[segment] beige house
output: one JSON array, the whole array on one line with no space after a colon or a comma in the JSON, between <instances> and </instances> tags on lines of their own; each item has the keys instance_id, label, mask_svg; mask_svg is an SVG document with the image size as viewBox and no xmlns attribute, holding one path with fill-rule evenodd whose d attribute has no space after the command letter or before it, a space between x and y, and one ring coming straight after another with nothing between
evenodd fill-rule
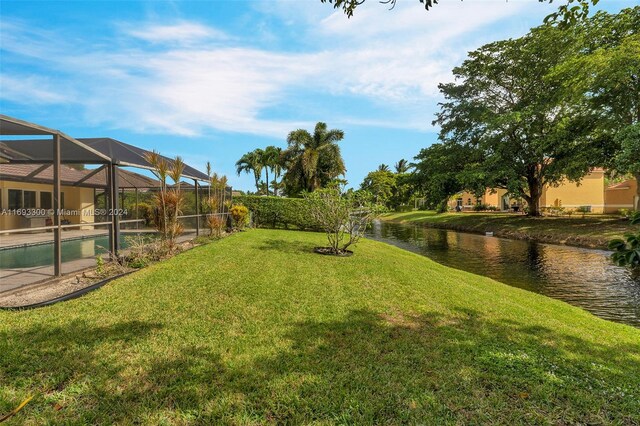
<instances>
[{"instance_id":1,"label":"beige house","mask_svg":"<svg viewBox=\"0 0 640 426\"><path fill-rule=\"evenodd\" d=\"M32 228L52 225L52 177L53 171L51 165L17 164L0 163L0 230ZM78 170L61 164L61 197L62 221L69 224L87 224L77 229L92 229L92 225L96 220L96 198L104 192L106 177L105 172L93 174L93 170ZM122 187L151 188L159 187L159 183L153 179L122 169L118 169L119 180Z\"/></svg>"},{"instance_id":2,"label":"beige house","mask_svg":"<svg viewBox=\"0 0 640 426\"><path fill-rule=\"evenodd\" d=\"M622 209L632 209L637 203L636 189L638 184L634 178L614 185L606 185L606 172L599 168L593 170L578 183L566 180L555 186L545 186L540 201L540 208L546 208L561 207L568 210L584 209L593 213L615 213ZM520 209L523 204L522 200L510 198L508 192L503 189L487 189L480 198L466 191L458 194L450 199L449 208L465 211L473 210L474 206L478 204L483 204L501 211L513 210L513 205Z\"/></svg>"}]
</instances>

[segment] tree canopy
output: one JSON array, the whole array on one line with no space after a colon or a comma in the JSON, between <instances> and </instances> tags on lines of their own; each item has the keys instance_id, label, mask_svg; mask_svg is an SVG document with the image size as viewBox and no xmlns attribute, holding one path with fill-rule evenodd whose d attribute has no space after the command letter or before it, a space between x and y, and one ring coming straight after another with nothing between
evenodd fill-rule
<instances>
[{"instance_id":1,"label":"tree canopy","mask_svg":"<svg viewBox=\"0 0 640 426\"><path fill-rule=\"evenodd\" d=\"M440 139L448 143L466 146L480 151L484 160L477 168L478 175L482 176L487 187L507 189L510 193L527 201L530 215L539 215L539 201L544 186L557 184L564 179L579 180L602 159L602 141L594 132L594 113L584 105L574 102L567 97L560 80L549 77L554 69L570 56L575 42L575 32L542 25L520 38L490 43L472 52L462 65L453 69L456 82L438 85L445 99L434 123L441 126Z\"/></svg>"},{"instance_id":2,"label":"tree canopy","mask_svg":"<svg viewBox=\"0 0 640 426\"><path fill-rule=\"evenodd\" d=\"M345 174L346 170L338 142L344 138L344 131L337 129L328 130L326 123L318 122L315 127L313 135L303 128L290 132L287 139L288 149L283 153L287 170L284 177L286 191L289 196L298 195L304 191L311 192L319 188L325 187L331 182L340 176Z\"/></svg>"}]
</instances>

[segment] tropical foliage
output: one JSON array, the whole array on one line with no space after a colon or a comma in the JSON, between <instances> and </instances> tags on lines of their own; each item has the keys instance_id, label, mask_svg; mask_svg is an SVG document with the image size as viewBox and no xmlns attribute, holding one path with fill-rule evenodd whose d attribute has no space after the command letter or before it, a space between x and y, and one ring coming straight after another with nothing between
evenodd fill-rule
<instances>
[{"instance_id":1,"label":"tropical foliage","mask_svg":"<svg viewBox=\"0 0 640 426\"><path fill-rule=\"evenodd\" d=\"M181 188L181 183L180 181L185 165L181 157L177 156L174 160L168 161L158 153L152 150L145 158L153 168L152 171L160 182L161 186L155 197L155 213L154 222L160 234L162 239L167 245L170 250L175 246L176 239L183 231L183 226L179 221L179 217L182 213L184 198ZM170 189L167 183L167 176L174 181L174 185Z\"/></svg>"},{"instance_id":2,"label":"tropical foliage","mask_svg":"<svg viewBox=\"0 0 640 426\"><path fill-rule=\"evenodd\" d=\"M234 204L230 210L230 214L233 220L234 225L236 229L241 230L247 225L249 218L249 211L247 207L241 204Z\"/></svg>"},{"instance_id":3,"label":"tropical foliage","mask_svg":"<svg viewBox=\"0 0 640 426\"><path fill-rule=\"evenodd\" d=\"M284 159L287 170L284 176L285 192L290 196L299 196L303 191L311 192L327 186L333 181L346 172L345 164L342 158L340 148L337 143L344 138L344 131L336 129L328 130L326 123L318 122L315 127L313 135L303 128L290 132L287 138L288 147L284 153Z\"/></svg>"},{"instance_id":4,"label":"tropical foliage","mask_svg":"<svg viewBox=\"0 0 640 426\"><path fill-rule=\"evenodd\" d=\"M256 189L258 193L260 190L260 179L263 167L264 167L263 161L263 157L264 151L261 149L257 149L243 155L236 163L236 171L238 176L242 173L253 173Z\"/></svg>"},{"instance_id":5,"label":"tropical foliage","mask_svg":"<svg viewBox=\"0 0 640 426\"><path fill-rule=\"evenodd\" d=\"M612 259L618 266L627 266L633 269L640 268L640 232L638 233L626 233L624 239L615 239L609 242L609 249L615 251L612 255ZM640 211L633 213L630 219L632 225L640 224Z\"/></svg>"}]
</instances>

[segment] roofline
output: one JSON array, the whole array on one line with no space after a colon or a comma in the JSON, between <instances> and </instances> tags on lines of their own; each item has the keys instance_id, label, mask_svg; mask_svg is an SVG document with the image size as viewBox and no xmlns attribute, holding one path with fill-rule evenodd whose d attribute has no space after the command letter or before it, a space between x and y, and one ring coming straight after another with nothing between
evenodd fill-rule
<instances>
[{"instance_id":1,"label":"roofline","mask_svg":"<svg viewBox=\"0 0 640 426\"><path fill-rule=\"evenodd\" d=\"M6 121L23 126L27 127L52 136L57 136L68 141L93 154L113 164L113 160L108 157L68 135L60 131L22 120L2 114L0 114L0 120ZM0 133L2 135L24 136L22 134L8 133ZM37 136L37 133L33 134Z\"/></svg>"}]
</instances>

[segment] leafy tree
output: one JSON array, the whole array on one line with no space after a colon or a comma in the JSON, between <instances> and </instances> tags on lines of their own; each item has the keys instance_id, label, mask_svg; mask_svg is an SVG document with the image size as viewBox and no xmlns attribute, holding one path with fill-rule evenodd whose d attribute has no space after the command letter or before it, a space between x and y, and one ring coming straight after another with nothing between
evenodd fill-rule
<instances>
[{"instance_id":1,"label":"leafy tree","mask_svg":"<svg viewBox=\"0 0 640 426\"><path fill-rule=\"evenodd\" d=\"M633 175L637 182L636 199L635 209L640 211L640 122L623 129L616 137L621 149L615 159L615 168L621 173L629 173Z\"/></svg>"},{"instance_id":2,"label":"leafy tree","mask_svg":"<svg viewBox=\"0 0 640 426\"><path fill-rule=\"evenodd\" d=\"M274 180L269 183L269 186L274 190L274 195L278 195L279 190L284 187L282 181L278 181L282 173L285 168L283 151L282 148L273 146L268 146L265 150L266 163L264 163L265 167L271 168L274 175ZM267 180L268 183L268 177Z\"/></svg>"},{"instance_id":3,"label":"leafy tree","mask_svg":"<svg viewBox=\"0 0 640 426\"><path fill-rule=\"evenodd\" d=\"M257 149L253 151L245 154L236 162L236 171L239 177L242 172L249 173L253 172L255 183L257 193L260 191L259 183L262 171L263 165L263 153L262 149Z\"/></svg>"},{"instance_id":4,"label":"leafy tree","mask_svg":"<svg viewBox=\"0 0 640 426\"><path fill-rule=\"evenodd\" d=\"M407 160L403 159L401 159L394 166L396 173L401 174L406 173L410 170L410 165Z\"/></svg>"},{"instance_id":5,"label":"leafy tree","mask_svg":"<svg viewBox=\"0 0 640 426\"><path fill-rule=\"evenodd\" d=\"M265 171L265 181L267 184L265 187L266 191L266 195L270 195L269 192L269 168L273 169L280 160L280 153L275 146L267 146L264 150L260 150L260 162L262 167Z\"/></svg>"},{"instance_id":6,"label":"leafy tree","mask_svg":"<svg viewBox=\"0 0 640 426\"><path fill-rule=\"evenodd\" d=\"M389 166L385 164L380 164L378 167L377 171L389 172L390 170Z\"/></svg>"},{"instance_id":7,"label":"leafy tree","mask_svg":"<svg viewBox=\"0 0 640 426\"><path fill-rule=\"evenodd\" d=\"M552 77L563 82L563 89L576 104L581 104L593 111L593 117L597 127L596 131L603 144L603 155L600 165L622 173L633 173L637 181L640 176L636 164L640 164L637 154L638 125L640 120L640 6L621 10L618 14L598 13L591 18L577 25L577 37L573 55L554 70Z\"/></svg>"},{"instance_id":8,"label":"leafy tree","mask_svg":"<svg viewBox=\"0 0 640 426\"><path fill-rule=\"evenodd\" d=\"M378 170L368 173L361 185L360 189L371 194L371 195L375 203L388 205L396 189L396 175L387 169L388 170L381 170L379 166Z\"/></svg>"},{"instance_id":9,"label":"leafy tree","mask_svg":"<svg viewBox=\"0 0 640 426\"><path fill-rule=\"evenodd\" d=\"M601 159L601 141L592 135L594 120L589 109L569 101L558 79L547 78L553 69L567 59L574 41L574 32L544 25L517 39L490 43L469 54L469 58L453 70L457 82L438 85L445 98L434 124L441 125L440 139L448 143L477 149L483 157L483 163L474 165L475 175L483 178L486 187L506 188L510 193L527 201L531 217L540 215L539 202L544 186L557 184L564 179L578 181Z\"/></svg>"},{"instance_id":10,"label":"leafy tree","mask_svg":"<svg viewBox=\"0 0 640 426\"><path fill-rule=\"evenodd\" d=\"M480 153L471 146L448 142L434 144L427 148L421 150L415 158L415 170L411 177L411 183L422 191L426 198L427 206L431 208L435 208L442 212L446 210L447 201L455 194L465 189L482 187L484 180L483 174L476 174L475 165L479 164Z\"/></svg>"},{"instance_id":11,"label":"leafy tree","mask_svg":"<svg viewBox=\"0 0 640 426\"><path fill-rule=\"evenodd\" d=\"M297 195L304 191L312 192L327 185L330 181L347 172L337 143L344 138L344 131L336 129L327 130L327 124L319 121L315 127L313 135L303 128L290 132L287 139L288 147L284 154L284 161L287 167L284 179L288 195Z\"/></svg>"}]
</instances>

